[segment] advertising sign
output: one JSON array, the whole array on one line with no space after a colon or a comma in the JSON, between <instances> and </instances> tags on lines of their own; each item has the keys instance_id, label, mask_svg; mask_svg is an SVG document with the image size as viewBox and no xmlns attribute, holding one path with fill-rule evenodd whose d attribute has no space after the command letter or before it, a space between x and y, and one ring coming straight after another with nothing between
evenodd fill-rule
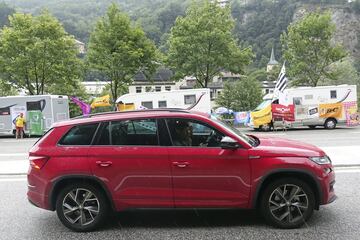
<instances>
[{"instance_id":1,"label":"advertising sign","mask_svg":"<svg viewBox=\"0 0 360 240\"><path fill-rule=\"evenodd\" d=\"M39 136L43 135L44 131L43 116L42 112L38 110L34 111L28 111L28 116L29 130L29 134L31 135L35 135Z\"/></svg>"},{"instance_id":2,"label":"advertising sign","mask_svg":"<svg viewBox=\"0 0 360 240\"><path fill-rule=\"evenodd\" d=\"M347 102L343 103L345 109L346 121L347 126L356 126L360 124L360 121L359 114L357 111L357 104L354 100L353 102Z\"/></svg>"},{"instance_id":3,"label":"advertising sign","mask_svg":"<svg viewBox=\"0 0 360 240\"><path fill-rule=\"evenodd\" d=\"M250 113L248 112L234 112L234 123L237 124L245 124L249 122L250 120Z\"/></svg>"},{"instance_id":4,"label":"advertising sign","mask_svg":"<svg viewBox=\"0 0 360 240\"><path fill-rule=\"evenodd\" d=\"M285 121L295 121L294 110L294 105L289 105L287 106L279 104L273 104L271 105L272 117L275 119L281 118L282 119Z\"/></svg>"},{"instance_id":5,"label":"advertising sign","mask_svg":"<svg viewBox=\"0 0 360 240\"><path fill-rule=\"evenodd\" d=\"M331 117L336 118L341 118L342 116L342 107L343 107L342 103L332 103L330 104L320 104L319 107L319 114L321 118L327 118Z\"/></svg>"}]
</instances>

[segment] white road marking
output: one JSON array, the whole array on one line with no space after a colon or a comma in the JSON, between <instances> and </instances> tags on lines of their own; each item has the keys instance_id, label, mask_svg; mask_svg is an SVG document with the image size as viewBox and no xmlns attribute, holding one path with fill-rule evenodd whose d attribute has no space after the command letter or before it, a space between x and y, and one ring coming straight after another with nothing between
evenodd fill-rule
<instances>
[{"instance_id":1,"label":"white road marking","mask_svg":"<svg viewBox=\"0 0 360 240\"><path fill-rule=\"evenodd\" d=\"M14 143L29 142L35 142L38 140L36 139L23 139L19 140L8 140L0 141L0 142L9 143Z\"/></svg>"},{"instance_id":2,"label":"white road marking","mask_svg":"<svg viewBox=\"0 0 360 240\"><path fill-rule=\"evenodd\" d=\"M0 178L0 182L22 182L27 181L27 178Z\"/></svg>"},{"instance_id":3,"label":"white road marking","mask_svg":"<svg viewBox=\"0 0 360 240\"><path fill-rule=\"evenodd\" d=\"M0 157L27 157L28 155L28 153L3 153L5 154L0 154Z\"/></svg>"}]
</instances>

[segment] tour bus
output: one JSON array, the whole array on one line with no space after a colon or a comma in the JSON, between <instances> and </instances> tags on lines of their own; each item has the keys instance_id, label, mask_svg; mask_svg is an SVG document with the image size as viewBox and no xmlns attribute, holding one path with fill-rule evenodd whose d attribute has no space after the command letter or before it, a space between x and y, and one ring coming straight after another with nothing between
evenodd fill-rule
<instances>
[{"instance_id":1,"label":"tour bus","mask_svg":"<svg viewBox=\"0 0 360 240\"><path fill-rule=\"evenodd\" d=\"M25 128L25 133L28 134L29 130L29 112L37 112L41 113L42 119L41 124L42 124L41 128L45 131L49 129L53 123L60 121L69 119L69 105L67 96L51 95L32 95L30 96L14 96L0 97L0 133L5 135L10 134L14 134L15 130L14 119L21 113L23 113L27 121L27 124Z\"/></svg>"},{"instance_id":2,"label":"tour bus","mask_svg":"<svg viewBox=\"0 0 360 240\"><path fill-rule=\"evenodd\" d=\"M188 89L186 90L178 90L155 92L135 93L122 95L122 96L118 98L116 102L118 110L121 111L139 109L169 108L181 108L186 109L192 107L192 110L202 112L211 113L210 89Z\"/></svg>"},{"instance_id":3,"label":"tour bus","mask_svg":"<svg viewBox=\"0 0 360 240\"><path fill-rule=\"evenodd\" d=\"M340 85L336 86L302 87L286 89L276 97L272 94L265 95L263 102L253 111L250 113L251 117L250 126L255 129L268 130L272 128L276 122L281 122L287 128L292 128L302 126L307 126L311 128L318 126L323 126L328 129L334 129L339 124L353 126L359 124L359 118L357 104L357 92L356 85Z\"/></svg>"}]
</instances>

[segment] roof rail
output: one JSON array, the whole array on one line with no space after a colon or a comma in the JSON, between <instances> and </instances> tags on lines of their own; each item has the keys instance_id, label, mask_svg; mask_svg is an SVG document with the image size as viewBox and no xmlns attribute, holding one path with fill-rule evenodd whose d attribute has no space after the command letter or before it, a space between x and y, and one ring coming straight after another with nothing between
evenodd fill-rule
<instances>
[{"instance_id":1,"label":"roof rail","mask_svg":"<svg viewBox=\"0 0 360 240\"><path fill-rule=\"evenodd\" d=\"M190 113L189 110L184 109L180 108L156 108L154 109L144 109L138 110L120 111L104 112L100 113L90 114L86 116L80 116L72 118L73 119L89 118L94 117L106 115L111 115L127 113L146 112L155 112L159 111L170 112L175 112Z\"/></svg>"}]
</instances>

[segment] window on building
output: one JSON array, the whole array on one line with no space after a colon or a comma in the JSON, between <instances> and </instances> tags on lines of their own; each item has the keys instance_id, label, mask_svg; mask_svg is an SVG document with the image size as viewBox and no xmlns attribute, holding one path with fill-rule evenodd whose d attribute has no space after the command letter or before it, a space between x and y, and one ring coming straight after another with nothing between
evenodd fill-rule
<instances>
[{"instance_id":1,"label":"window on building","mask_svg":"<svg viewBox=\"0 0 360 240\"><path fill-rule=\"evenodd\" d=\"M60 145L90 145L93 138L93 136L98 126L97 122L96 124L81 125L73 127L59 142Z\"/></svg>"},{"instance_id":2,"label":"window on building","mask_svg":"<svg viewBox=\"0 0 360 240\"><path fill-rule=\"evenodd\" d=\"M142 87L136 87L136 93L141 93L142 91Z\"/></svg>"},{"instance_id":3,"label":"window on building","mask_svg":"<svg viewBox=\"0 0 360 240\"><path fill-rule=\"evenodd\" d=\"M336 99L337 97L337 91L336 90L332 90L331 89L330 94L331 99Z\"/></svg>"},{"instance_id":4,"label":"window on building","mask_svg":"<svg viewBox=\"0 0 360 240\"><path fill-rule=\"evenodd\" d=\"M165 86L165 90L168 91L172 90L171 89L171 86Z\"/></svg>"},{"instance_id":5,"label":"window on building","mask_svg":"<svg viewBox=\"0 0 360 240\"><path fill-rule=\"evenodd\" d=\"M156 92L160 92L161 90L161 86L156 86L155 89Z\"/></svg>"},{"instance_id":6,"label":"window on building","mask_svg":"<svg viewBox=\"0 0 360 240\"><path fill-rule=\"evenodd\" d=\"M185 95L184 98L184 104L194 104L196 101L196 95Z\"/></svg>"},{"instance_id":7,"label":"window on building","mask_svg":"<svg viewBox=\"0 0 360 240\"><path fill-rule=\"evenodd\" d=\"M158 145L157 126L155 119L140 119L142 120L121 121L111 122L111 133L112 145Z\"/></svg>"},{"instance_id":8,"label":"window on building","mask_svg":"<svg viewBox=\"0 0 360 240\"><path fill-rule=\"evenodd\" d=\"M166 108L167 106L167 101L159 101L158 103L158 107L161 108Z\"/></svg>"},{"instance_id":9,"label":"window on building","mask_svg":"<svg viewBox=\"0 0 360 240\"><path fill-rule=\"evenodd\" d=\"M145 89L146 92L151 92L152 91L152 87L150 86L146 86Z\"/></svg>"},{"instance_id":10,"label":"window on building","mask_svg":"<svg viewBox=\"0 0 360 240\"><path fill-rule=\"evenodd\" d=\"M153 102L151 101L144 101L146 102L141 102L141 105L146 108L149 109L153 109Z\"/></svg>"}]
</instances>

